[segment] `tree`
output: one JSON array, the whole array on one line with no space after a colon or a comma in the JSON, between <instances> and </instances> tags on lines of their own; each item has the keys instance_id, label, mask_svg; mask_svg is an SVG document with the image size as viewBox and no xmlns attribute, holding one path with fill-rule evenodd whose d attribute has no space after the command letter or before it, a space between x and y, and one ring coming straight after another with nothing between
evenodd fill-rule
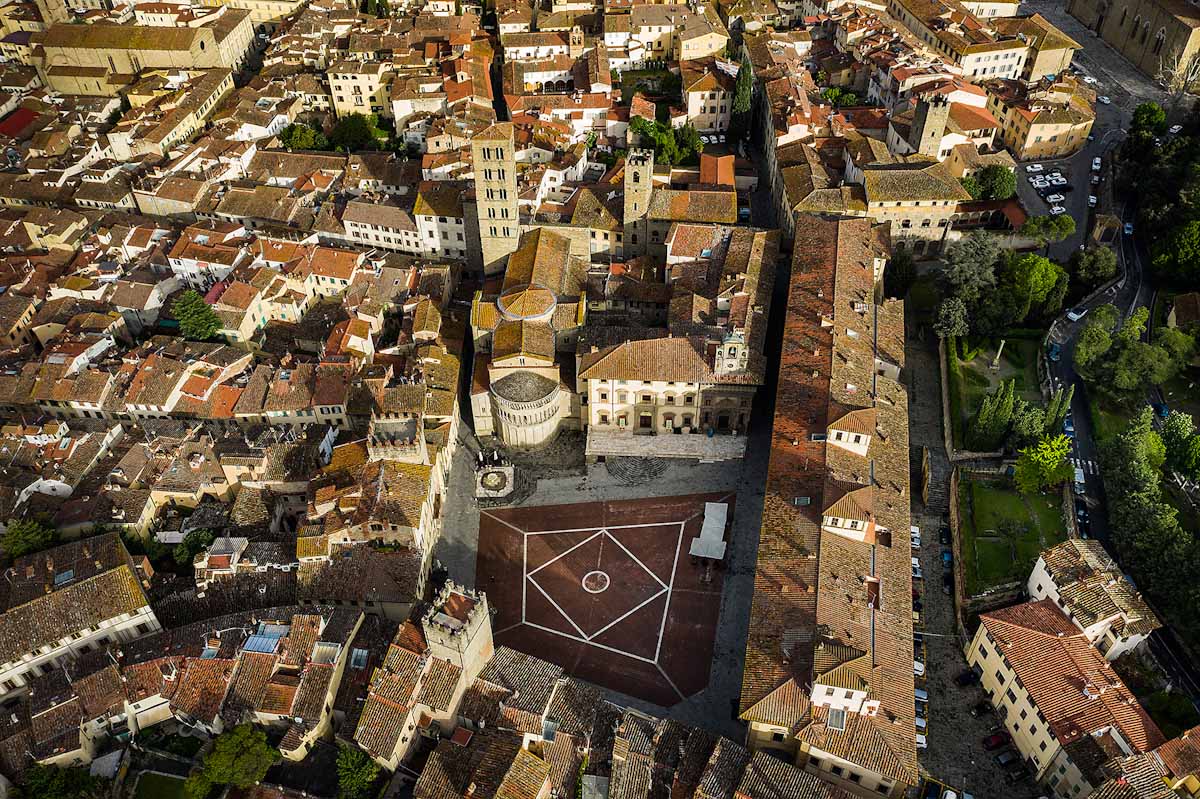
<instances>
[{"instance_id":1,"label":"tree","mask_svg":"<svg viewBox=\"0 0 1200 799\"><path fill-rule=\"evenodd\" d=\"M728 135L730 143L740 142L745 138L750 129L752 103L754 79L752 66L748 58L743 58L735 81L734 92Z\"/></svg>"},{"instance_id":2,"label":"tree","mask_svg":"<svg viewBox=\"0 0 1200 799\"><path fill-rule=\"evenodd\" d=\"M212 750L204 757L200 769L189 777L186 784L187 794L194 799L204 799L213 787L227 785L239 788L247 788L261 781L271 766L278 758L279 752L268 744L265 732L251 724L242 724L216 737Z\"/></svg>"},{"instance_id":3,"label":"tree","mask_svg":"<svg viewBox=\"0 0 1200 799\"><path fill-rule=\"evenodd\" d=\"M967 437L968 446L979 451L991 451L996 449L1002 444L1009 429L1015 407L1015 379L1004 382L991 393L984 398L971 424Z\"/></svg>"},{"instance_id":4,"label":"tree","mask_svg":"<svg viewBox=\"0 0 1200 799\"><path fill-rule=\"evenodd\" d=\"M366 799L380 772L380 767L361 750L344 744L339 747L337 759L338 785L339 799Z\"/></svg>"},{"instance_id":5,"label":"tree","mask_svg":"<svg viewBox=\"0 0 1200 799\"><path fill-rule=\"evenodd\" d=\"M1020 492L1028 494L1035 493L1060 484L1072 478L1073 468L1068 458L1071 447L1070 439L1061 434L1056 436L1045 437L1035 444L1021 450L1015 467L1014 479Z\"/></svg>"},{"instance_id":6,"label":"tree","mask_svg":"<svg viewBox=\"0 0 1200 799\"><path fill-rule=\"evenodd\" d=\"M1047 416L1045 410L1024 400L1017 400L1014 406L1007 442L1007 447L1012 450L1018 451L1037 442L1045 436L1046 420Z\"/></svg>"},{"instance_id":7,"label":"tree","mask_svg":"<svg viewBox=\"0 0 1200 799\"><path fill-rule=\"evenodd\" d=\"M906 251L899 251L894 253L884 269L884 287L885 295L892 298L902 299L907 295L917 277L916 268L911 254Z\"/></svg>"},{"instance_id":8,"label":"tree","mask_svg":"<svg viewBox=\"0 0 1200 799\"><path fill-rule=\"evenodd\" d=\"M956 297L949 297L941 302L933 326L935 333L941 338L957 337L966 335L969 331L969 327L966 307L962 300Z\"/></svg>"},{"instance_id":9,"label":"tree","mask_svg":"<svg viewBox=\"0 0 1200 799\"><path fill-rule=\"evenodd\" d=\"M27 554L44 550L51 547L58 541L59 535L57 530L42 520L30 518L9 519L5 531L0 539L0 545L10 558L17 558Z\"/></svg>"},{"instance_id":10,"label":"tree","mask_svg":"<svg viewBox=\"0 0 1200 799\"><path fill-rule=\"evenodd\" d=\"M1166 350L1179 369L1185 366L1191 357L1196 345L1195 338L1179 329L1163 326L1155 334L1154 343Z\"/></svg>"},{"instance_id":11,"label":"tree","mask_svg":"<svg viewBox=\"0 0 1200 799\"><path fill-rule=\"evenodd\" d=\"M1170 106L1175 109L1186 94L1200 79L1200 53L1193 51L1190 56L1184 57L1184 48L1177 48L1171 55L1164 59L1160 57L1159 71L1157 77L1167 90Z\"/></svg>"},{"instance_id":12,"label":"tree","mask_svg":"<svg viewBox=\"0 0 1200 799\"><path fill-rule=\"evenodd\" d=\"M1191 415L1178 411L1171 411L1162 424L1160 435L1164 445L1167 465L1172 471L1183 472L1185 463L1189 456L1192 440L1196 435L1196 426Z\"/></svg>"},{"instance_id":13,"label":"tree","mask_svg":"<svg viewBox=\"0 0 1200 799\"><path fill-rule=\"evenodd\" d=\"M341 118L330 133L329 142L338 152L352 152L369 149L375 149L379 141L385 137L384 132L377 127L377 118L374 114L368 115L353 113Z\"/></svg>"},{"instance_id":14,"label":"tree","mask_svg":"<svg viewBox=\"0 0 1200 799\"><path fill-rule=\"evenodd\" d=\"M830 86L821 91L821 96L835 107L849 107L858 105L859 99L855 93L835 86Z\"/></svg>"},{"instance_id":15,"label":"tree","mask_svg":"<svg viewBox=\"0 0 1200 799\"><path fill-rule=\"evenodd\" d=\"M1000 246L994 237L978 230L953 243L946 249L943 277L947 287L947 294L961 299L966 305L971 306L996 286L995 268L1002 252Z\"/></svg>"},{"instance_id":16,"label":"tree","mask_svg":"<svg viewBox=\"0 0 1200 799\"><path fill-rule=\"evenodd\" d=\"M1060 388L1054 392L1045 412L1045 420L1044 435L1052 435L1062 431L1066 416L1070 413L1075 386L1072 384L1065 389Z\"/></svg>"},{"instance_id":17,"label":"tree","mask_svg":"<svg viewBox=\"0 0 1200 799\"><path fill-rule=\"evenodd\" d=\"M980 198L984 200L1007 200L1016 193L1016 177L1013 169L997 164L991 164L981 169L973 176L981 191Z\"/></svg>"},{"instance_id":18,"label":"tree","mask_svg":"<svg viewBox=\"0 0 1200 799\"><path fill-rule=\"evenodd\" d=\"M1075 220L1068 214L1044 216L1032 216L1028 218L1021 228L1020 234L1038 242L1039 246L1048 246L1049 243L1061 241L1074 234L1075 230Z\"/></svg>"},{"instance_id":19,"label":"tree","mask_svg":"<svg viewBox=\"0 0 1200 799\"><path fill-rule=\"evenodd\" d=\"M291 124L284 128L279 135L281 144L288 149L299 150L325 150L329 148L328 139L318 130L306 124Z\"/></svg>"},{"instance_id":20,"label":"tree","mask_svg":"<svg viewBox=\"0 0 1200 799\"><path fill-rule=\"evenodd\" d=\"M15 793L16 799L98 799L108 794L108 785L107 781L91 776L87 768L66 768L50 765L34 764L23 773Z\"/></svg>"},{"instance_id":21,"label":"tree","mask_svg":"<svg viewBox=\"0 0 1200 799\"><path fill-rule=\"evenodd\" d=\"M1193 220L1173 228L1168 235L1155 246L1151 263L1157 274L1164 279L1182 285L1193 285L1200 281L1200 220Z\"/></svg>"},{"instance_id":22,"label":"tree","mask_svg":"<svg viewBox=\"0 0 1200 799\"><path fill-rule=\"evenodd\" d=\"M1070 264L1073 277L1081 284L1092 287L1111 279L1116 276L1118 269L1117 257L1114 251L1110 248L1102 246L1094 246L1082 251L1077 251L1072 257Z\"/></svg>"},{"instance_id":23,"label":"tree","mask_svg":"<svg viewBox=\"0 0 1200 799\"><path fill-rule=\"evenodd\" d=\"M188 532L181 542L174 547L173 556L177 564L181 566L187 566L193 563L195 556L214 542L215 537L212 531L207 529L195 529Z\"/></svg>"},{"instance_id":24,"label":"tree","mask_svg":"<svg viewBox=\"0 0 1200 799\"><path fill-rule=\"evenodd\" d=\"M982 198L983 190L979 183L973 175L965 175L959 180L962 186L973 199L978 200Z\"/></svg>"},{"instance_id":25,"label":"tree","mask_svg":"<svg viewBox=\"0 0 1200 799\"><path fill-rule=\"evenodd\" d=\"M1146 133L1157 135L1164 133L1167 129L1167 120L1165 111L1160 105L1152 101L1140 103L1134 110L1131 125L1131 133Z\"/></svg>"},{"instance_id":26,"label":"tree","mask_svg":"<svg viewBox=\"0 0 1200 799\"><path fill-rule=\"evenodd\" d=\"M1093 317L1077 337L1074 355L1074 364L1079 373L1086 378L1093 379L1099 374L1099 368L1102 364L1104 358L1112 347L1112 338L1105 326Z\"/></svg>"},{"instance_id":27,"label":"tree","mask_svg":"<svg viewBox=\"0 0 1200 799\"><path fill-rule=\"evenodd\" d=\"M220 319L199 293L191 289L187 289L172 304L172 313L179 322L180 330L184 337L197 341L207 341L213 338L222 326Z\"/></svg>"}]
</instances>

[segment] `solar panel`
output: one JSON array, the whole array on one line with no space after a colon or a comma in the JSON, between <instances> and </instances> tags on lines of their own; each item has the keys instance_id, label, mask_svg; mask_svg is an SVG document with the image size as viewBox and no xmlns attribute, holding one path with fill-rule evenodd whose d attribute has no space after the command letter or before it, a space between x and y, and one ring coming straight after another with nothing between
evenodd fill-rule
<instances>
[{"instance_id":1,"label":"solar panel","mask_svg":"<svg viewBox=\"0 0 1200 799\"><path fill-rule=\"evenodd\" d=\"M249 637L243 647L243 651L263 653L274 653L279 645L280 637L256 634Z\"/></svg>"}]
</instances>

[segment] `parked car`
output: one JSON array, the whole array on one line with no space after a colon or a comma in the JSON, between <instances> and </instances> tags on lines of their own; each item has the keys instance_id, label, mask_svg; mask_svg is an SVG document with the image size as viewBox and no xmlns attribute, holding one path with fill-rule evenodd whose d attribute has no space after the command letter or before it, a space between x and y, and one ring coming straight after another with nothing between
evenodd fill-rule
<instances>
[{"instance_id":1,"label":"parked car","mask_svg":"<svg viewBox=\"0 0 1200 799\"><path fill-rule=\"evenodd\" d=\"M1107 96L1102 95L1097 97L1097 101L1102 104L1107 105L1111 104L1111 99Z\"/></svg>"},{"instance_id":2,"label":"parked car","mask_svg":"<svg viewBox=\"0 0 1200 799\"><path fill-rule=\"evenodd\" d=\"M949 551L942 551L942 565L944 570L949 571L952 569L953 563L953 554Z\"/></svg>"},{"instance_id":3,"label":"parked car","mask_svg":"<svg viewBox=\"0 0 1200 799\"><path fill-rule=\"evenodd\" d=\"M919 527L914 525L915 526L910 526L910 537L911 547L918 550L921 546L921 532Z\"/></svg>"},{"instance_id":4,"label":"parked car","mask_svg":"<svg viewBox=\"0 0 1200 799\"><path fill-rule=\"evenodd\" d=\"M949 526L943 523L939 529L939 541L941 545L948 546L951 544L951 532Z\"/></svg>"},{"instance_id":5,"label":"parked car","mask_svg":"<svg viewBox=\"0 0 1200 799\"><path fill-rule=\"evenodd\" d=\"M1089 207L1094 208L1098 205L1098 200L1097 196L1093 195L1089 195L1088 202Z\"/></svg>"},{"instance_id":6,"label":"parked car","mask_svg":"<svg viewBox=\"0 0 1200 799\"><path fill-rule=\"evenodd\" d=\"M1050 175L1047 179L1050 184L1056 186L1065 186L1068 182L1066 178L1060 175Z\"/></svg>"},{"instance_id":7,"label":"parked car","mask_svg":"<svg viewBox=\"0 0 1200 799\"><path fill-rule=\"evenodd\" d=\"M1088 519L1090 515L1090 512L1085 502L1078 498L1075 502L1075 511L1077 519Z\"/></svg>"},{"instance_id":8,"label":"parked car","mask_svg":"<svg viewBox=\"0 0 1200 799\"><path fill-rule=\"evenodd\" d=\"M1008 746L1011 740L1010 735L1006 732L998 732L983 739L983 746L986 751L993 751ZM986 705L986 701L980 703ZM971 715L977 715L973 711Z\"/></svg>"},{"instance_id":9,"label":"parked car","mask_svg":"<svg viewBox=\"0 0 1200 799\"><path fill-rule=\"evenodd\" d=\"M1063 427L1064 433L1073 434L1075 431L1075 427L1073 421L1073 417L1071 413L1069 413L1064 417Z\"/></svg>"},{"instance_id":10,"label":"parked car","mask_svg":"<svg viewBox=\"0 0 1200 799\"><path fill-rule=\"evenodd\" d=\"M1073 487L1074 493L1081 496L1086 494L1086 486L1085 475L1082 468L1076 467L1074 470L1074 478Z\"/></svg>"},{"instance_id":11,"label":"parked car","mask_svg":"<svg viewBox=\"0 0 1200 799\"><path fill-rule=\"evenodd\" d=\"M914 600L912 604L914 611L921 612L923 609L923 603L919 600Z\"/></svg>"},{"instance_id":12,"label":"parked car","mask_svg":"<svg viewBox=\"0 0 1200 799\"><path fill-rule=\"evenodd\" d=\"M923 734L916 734L916 748L919 750L923 750L927 749L927 737Z\"/></svg>"},{"instance_id":13,"label":"parked car","mask_svg":"<svg viewBox=\"0 0 1200 799\"><path fill-rule=\"evenodd\" d=\"M1065 214L1068 210L1064 207L1059 205L1055 205L1050 208L1050 215L1058 215Z\"/></svg>"},{"instance_id":14,"label":"parked car","mask_svg":"<svg viewBox=\"0 0 1200 799\"><path fill-rule=\"evenodd\" d=\"M1067 312L1067 317L1071 322L1076 322L1082 319L1088 313L1088 309L1073 308Z\"/></svg>"},{"instance_id":15,"label":"parked car","mask_svg":"<svg viewBox=\"0 0 1200 799\"><path fill-rule=\"evenodd\" d=\"M1091 180L1092 185L1098 185L1101 181L1101 177L1098 175L1092 175L1090 180Z\"/></svg>"},{"instance_id":16,"label":"parked car","mask_svg":"<svg viewBox=\"0 0 1200 799\"><path fill-rule=\"evenodd\" d=\"M1061 194L1051 194L1045 198L1047 202L1056 204L1065 201L1065 196Z\"/></svg>"},{"instance_id":17,"label":"parked car","mask_svg":"<svg viewBox=\"0 0 1200 799\"><path fill-rule=\"evenodd\" d=\"M1026 173L1037 173L1042 172L1044 168L1042 164L1036 163L1032 163L1025 166Z\"/></svg>"},{"instance_id":18,"label":"parked car","mask_svg":"<svg viewBox=\"0 0 1200 799\"><path fill-rule=\"evenodd\" d=\"M1098 82L1096 78L1092 76L1088 75L1083 75L1082 79L1086 84L1090 85L1094 85Z\"/></svg>"},{"instance_id":19,"label":"parked car","mask_svg":"<svg viewBox=\"0 0 1200 799\"><path fill-rule=\"evenodd\" d=\"M914 675L919 677L924 676L925 672L925 664L919 661L914 660L913 665Z\"/></svg>"},{"instance_id":20,"label":"parked car","mask_svg":"<svg viewBox=\"0 0 1200 799\"><path fill-rule=\"evenodd\" d=\"M1133 235L1134 231L1134 226L1132 222L1126 222L1123 227L1123 231L1125 235Z\"/></svg>"},{"instance_id":21,"label":"parked car","mask_svg":"<svg viewBox=\"0 0 1200 799\"><path fill-rule=\"evenodd\" d=\"M953 576L952 572L947 572L943 574L942 581L942 590L944 594L949 595L952 593L953 587Z\"/></svg>"},{"instance_id":22,"label":"parked car","mask_svg":"<svg viewBox=\"0 0 1200 799\"><path fill-rule=\"evenodd\" d=\"M1169 415L1170 411L1168 406L1164 403L1151 403L1152 409L1157 416L1162 419L1166 419Z\"/></svg>"},{"instance_id":23,"label":"parked car","mask_svg":"<svg viewBox=\"0 0 1200 799\"><path fill-rule=\"evenodd\" d=\"M1092 161L1091 168L1093 172L1100 172L1102 165L1102 159L1099 157L1094 157Z\"/></svg>"},{"instance_id":24,"label":"parked car","mask_svg":"<svg viewBox=\"0 0 1200 799\"><path fill-rule=\"evenodd\" d=\"M976 683L979 679L978 675L971 669L968 669L961 672L954 678L954 682L961 687L967 687Z\"/></svg>"},{"instance_id":25,"label":"parked car","mask_svg":"<svg viewBox=\"0 0 1200 799\"><path fill-rule=\"evenodd\" d=\"M989 702L985 700L981 700L971 707L969 712L972 717L980 717L992 712L993 708Z\"/></svg>"},{"instance_id":26,"label":"parked car","mask_svg":"<svg viewBox=\"0 0 1200 799\"><path fill-rule=\"evenodd\" d=\"M1020 762L1019 755L1010 748L1006 748L996 754L993 758L997 764L1004 768L1014 762ZM1006 745L1007 741L1000 745Z\"/></svg>"},{"instance_id":27,"label":"parked car","mask_svg":"<svg viewBox=\"0 0 1200 799\"><path fill-rule=\"evenodd\" d=\"M1061 346L1057 343L1052 343L1048 349L1047 356L1051 361L1056 362L1061 361Z\"/></svg>"},{"instance_id":28,"label":"parked car","mask_svg":"<svg viewBox=\"0 0 1200 799\"><path fill-rule=\"evenodd\" d=\"M916 580L923 580L923 573L919 566L913 566L912 571L912 578Z\"/></svg>"},{"instance_id":29,"label":"parked car","mask_svg":"<svg viewBox=\"0 0 1200 799\"><path fill-rule=\"evenodd\" d=\"M1182 125L1172 125L1168 130L1168 133L1172 135L1176 135L1180 133L1183 129Z\"/></svg>"}]
</instances>

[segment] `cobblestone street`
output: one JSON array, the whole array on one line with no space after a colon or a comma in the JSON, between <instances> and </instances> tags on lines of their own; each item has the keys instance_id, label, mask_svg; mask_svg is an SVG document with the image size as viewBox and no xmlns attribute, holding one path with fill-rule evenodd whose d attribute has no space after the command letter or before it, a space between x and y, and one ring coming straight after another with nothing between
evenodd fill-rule
<instances>
[{"instance_id":1,"label":"cobblestone street","mask_svg":"<svg viewBox=\"0 0 1200 799\"><path fill-rule=\"evenodd\" d=\"M935 338L919 336L910 325L906 349L906 371L909 382L910 443L914 448L929 447L932 477L929 508L921 503L918 482L913 483L913 523L921 528L922 546L919 557L925 580L913 582L919 592L924 641L926 677L923 687L929 692L927 749L917 754L923 772L960 792L966 792L979 799L1023 799L1042 795L1030 779L1010 786L989 752L984 751L982 741L999 723L991 711L979 717L970 716L970 708L986 697L977 684L964 689L954 684L954 678L967 668L955 622L952 596L942 592L942 548L938 536L939 528L947 520L949 467L944 450L941 427L940 380Z\"/></svg>"}]
</instances>

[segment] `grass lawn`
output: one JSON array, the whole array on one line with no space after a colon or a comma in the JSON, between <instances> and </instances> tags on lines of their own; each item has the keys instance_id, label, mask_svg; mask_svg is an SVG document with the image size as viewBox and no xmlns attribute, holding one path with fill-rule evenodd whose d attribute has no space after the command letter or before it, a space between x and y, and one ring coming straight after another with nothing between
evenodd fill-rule
<instances>
[{"instance_id":1,"label":"grass lawn","mask_svg":"<svg viewBox=\"0 0 1200 799\"><path fill-rule=\"evenodd\" d=\"M1020 494L1005 481L985 481L961 480L959 487L959 509L961 524L961 546L967 593L972 597L1001 584L1024 580L1042 550L1067 538L1058 496L1051 494L1026 497ZM1011 544L997 536L996 530L1004 519L1016 519L1026 526L1025 532Z\"/></svg>"},{"instance_id":2,"label":"grass lawn","mask_svg":"<svg viewBox=\"0 0 1200 799\"><path fill-rule=\"evenodd\" d=\"M185 779L155 773L145 772L139 776L134 799L186 799Z\"/></svg>"}]
</instances>

